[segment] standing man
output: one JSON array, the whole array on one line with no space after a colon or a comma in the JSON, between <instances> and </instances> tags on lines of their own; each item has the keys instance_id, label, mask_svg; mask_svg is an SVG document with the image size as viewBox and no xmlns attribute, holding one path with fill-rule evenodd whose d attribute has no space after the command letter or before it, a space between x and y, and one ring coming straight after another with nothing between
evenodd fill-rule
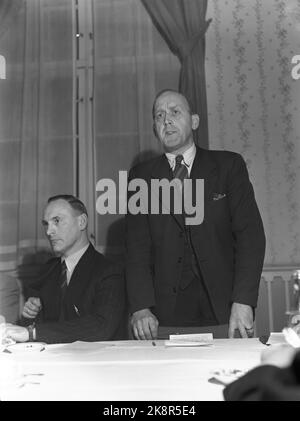
<instances>
[{"instance_id":1,"label":"standing man","mask_svg":"<svg viewBox=\"0 0 300 421\"><path fill-rule=\"evenodd\" d=\"M253 336L254 310L257 304L258 291L265 251L265 237L262 223L244 160L239 154L225 151L208 151L195 146L193 139L193 130L197 129L199 122L199 116L191 112L187 99L181 94L172 90L164 90L156 96L153 106L153 126L155 135L162 144L165 152L162 156L138 165L130 170L129 179L144 179L151 191L151 180L157 180L187 177L194 183L198 179L204 180L204 220L199 225L186 225L184 215L178 215L171 211L167 214L152 214L150 205L148 214L132 214L128 206L127 223L127 252L126 267L127 287L131 312L131 324L134 336L138 339L151 339L157 336L158 326L207 326L229 324L228 335L232 338L236 329L242 337Z\"/></svg>"},{"instance_id":2,"label":"standing man","mask_svg":"<svg viewBox=\"0 0 300 421\"><path fill-rule=\"evenodd\" d=\"M6 335L19 342L23 342L35 340L50 343L66 343L78 340L87 341L99 341L117 339L123 339L126 331L127 319L125 312L125 291L124 278L121 270L112 264L102 255L96 251L89 241L87 232L88 220L87 210L82 202L76 197L69 195L58 195L49 199L45 209L42 223L54 253L58 256L45 265L44 273L34 285L35 289L30 291L24 306L22 316L27 327L7 325Z\"/></svg>"}]
</instances>

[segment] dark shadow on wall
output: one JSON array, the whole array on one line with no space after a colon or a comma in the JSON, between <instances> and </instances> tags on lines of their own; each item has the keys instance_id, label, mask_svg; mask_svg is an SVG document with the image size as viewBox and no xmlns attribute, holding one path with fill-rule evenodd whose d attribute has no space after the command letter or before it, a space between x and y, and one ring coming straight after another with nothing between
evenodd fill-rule
<instances>
[{"instance_id":1,"label":"dark shadow on wall","mask_svg":"<svg viewBox=\"0 0 300 421\"><path fill-rule=\"evenodd\" d=\"M38 281L45 270L44 264L50 259L54 257L50 250L46 249L42 249L34 253L30 253L24 256L22 264L19 265L17 269L17 276L21 286L24 297L28 289L38 282Z\"/></svg>"},{"instance_id":2,"label":"dark shadow on wall","mask_svg":"<svg viewBox=\"0 0 300 421\"><path fill-rule=\"evenodd\" d=\"M53 257L49 250L41 250L36 253L31 253L24 256L22 264L19 265L16 271L12 274L0 273L0 314L5 318L6 322L15 323L18 321L20 315L20 311L23 304L23 297L26 296L27 290L38 281L43 271L44 264L49 258Z\"/></svg>"},{"instance_id":3,"label":"dark shadow on wall","mask_svg":"<svg viewBox=\"0 0 300 421\"><path fill-rule=\"evenodd\" d=\"M123 267L125 263L125 218L124 216L112 223L108 228L106 242L106 249L105 256L112 261L121 264Z\"/></svg>"},{"instance_id":4,"label":"dark shadow on wall","mask_svg":"<svg viewBox=\"0 0 300 421\"><path fill-rule=\"evenodd\" d=\"M106 251L105 255L111 260L119 263L123 265L125 264L125 245L126 225L125 216L120 215L119 219L112 223L108 228L106 242ZM148 161L161 155L161 153L157 151L151 150L147 150L138 154L133 158L131 166L132 168L140 163Z\"/></svg>"}]
</instances>

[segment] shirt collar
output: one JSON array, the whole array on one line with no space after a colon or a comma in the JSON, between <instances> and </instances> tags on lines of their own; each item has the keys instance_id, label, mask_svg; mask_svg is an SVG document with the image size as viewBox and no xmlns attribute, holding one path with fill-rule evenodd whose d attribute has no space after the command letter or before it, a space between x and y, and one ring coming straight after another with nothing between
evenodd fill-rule
<instances>
[{"instance_id":1,"label":"shirt collar","mask_svg":"<svg viewBox=\"0 0 300 421\"><path fill-rule=\"evenodd\" d=\"M193 143L191 147L189 148L182 154L184 159L184 163L188 168L190 174L191 169L196 153L196 147L194 143ZM176 154L171 153L167 153L165 154L168 160L169 164L172 169L174 169L175 166L175 162Z\"/></svg>"},{"instance_id":2,"label":"shirt collar","mask_svg":"<svg viewBox=\"0 0 300 421\"><path fill-rule=\"evenodd\" d=\"M89 246L89 242L88 244L76 252L72 254L65 258L62 258L62 262L64 260L65 262L69 273L72 273L79 261L88 248Z\"/></svg>"}]
</instances>

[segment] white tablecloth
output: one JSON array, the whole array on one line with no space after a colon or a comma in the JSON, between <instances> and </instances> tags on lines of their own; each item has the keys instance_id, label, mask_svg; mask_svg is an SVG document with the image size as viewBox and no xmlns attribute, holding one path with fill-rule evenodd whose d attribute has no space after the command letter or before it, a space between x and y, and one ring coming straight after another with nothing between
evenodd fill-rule
<instances>
[{"instance_id":1,"label":"white tablecloth","mask_svg":"<svg viewBox=\"0 0 300 421\"><path fill-rule=\"evenodd\" d=\"M31 351L0 355L0 364L6 367L6 373L3 377L4 370L0 370L0 399L5 400L69 400L126 401L130 400L155 401L184 401L223 400L223 386L208 381L216 369L227 369L248 370L260 364L260 355L265 346L256 338L251 339L215 339L212 346L186 348L182 347L169 348L165 346L164 341L157 341L154 347L151 341L128 341L88 343L79 341L72 344L46 345L45 351L37 352Z\"/></svg>"}]
</instances>

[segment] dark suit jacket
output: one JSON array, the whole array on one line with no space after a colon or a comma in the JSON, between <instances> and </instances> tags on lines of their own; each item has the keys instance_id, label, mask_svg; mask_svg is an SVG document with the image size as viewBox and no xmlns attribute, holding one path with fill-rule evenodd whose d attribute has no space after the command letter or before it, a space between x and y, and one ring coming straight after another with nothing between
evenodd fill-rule
<instances>
[{"instance_id":1,"label":"dark suit jacket","mask_svg":"<svg viewBox=\"0 0 300 421\"><path fill-rule=\"evenodd\" d=\"M255 201L253 189L249 179L245 163L240 154L224 151L208 151L198 147L190 176L193 179L204 179L204 220L201 225L191 226L191 236L197 259L219 324L228 323L232 301L247 304L253 307L257 304L258 290L265 252L265 237L261 218ZM183 218L179 214L161 215L142 214L132 215L129 211L127 215L126 242L127 249L126 264L126 273L129 301L132 312L145 308L152 308L161 323L167 325L174 311L177 291L182 269L184 246ZM162 155L145 163L140 164L130 170L129 179L138 178L145 179L149 187L152 179L173 178L166 156Z\"/></svg>"},{"instance_id":2,"label":"dark suit jacket","mask_svg":"<svg viewBox=\"0 0 300 421\"><path fill-rule=\"evenodd\" d=\"M64 305L65 321L59 321L61 300L60 275L60 258L51 259L45 266L45 271L36 284L34 290L28 291L27 295L40 297L42 304L42 312L38 315L36 327L37 340L49 343L66 343L78 340L87 341L100 341L118 339L124 339L127 321L125 311L125 285L123 273L118 267L110 262L90 245L76 266L73 273L64 298ZM79 315L75 309L76 305Z\"/></svg>"},{"instance_id":3,"label":"dark suit jacket","mask_svg":"<svg viewBox=\"0 0 300 421\"><path fill-rule=\"evenodd\" d=\"M224 390L224 398L228 401L300 401L300 352L298 352L295 357L293 363L288 367L283 369L270 365L266 365L258 367L250 371L245 375L227 386Z\"/></svg>"}]
</instances>

